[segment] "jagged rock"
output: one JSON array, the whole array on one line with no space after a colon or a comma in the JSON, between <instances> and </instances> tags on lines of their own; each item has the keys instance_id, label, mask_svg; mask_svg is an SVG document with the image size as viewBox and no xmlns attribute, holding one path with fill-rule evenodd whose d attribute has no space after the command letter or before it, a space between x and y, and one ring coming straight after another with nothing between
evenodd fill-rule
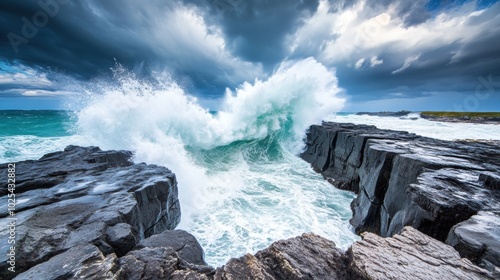
<instances>
[{"instance_id":1,"label":"jagged rock","mask_svg":"<svg viewBox=\"0 0 500 280\"><path fill-rule=\"evenodd\" d=\"M301 236L285 240L277 241L267 248L258 252L254 255L249 254L236 259L232 259L225 265L217 269L214 279L218 280L249 279L317 279L362 280L411 279L494 279L494 274L473 264L468 259L462 259L454 248L428 236L410 227L405 227L401 234L397 234L393 237L382 238L372 233L364 233L362 241L355 242L347 252L343 253L336 248L333 242L313 234L305 234Z\"/></svg>"},{"instance_id":2,"label":"jagged rock","mask_svg":"<svg viewBox=\"0 0 500 280\"><path fill-rule=\"evenodd\" d=\"M110 227L108 227L106 231L107 237L106 239L108 243L116 249L116 253L118 256L122 256L129 252L136 246L138 239L137 234L135 230L131 225L124 223L120 223Z\"/></svg>"},{"instance_id":3,"label":"jagged rock","mask_svg":"<svg viewBox=\"0 0 500 280\"><path fill-rule=\"evenodd\" d=\"M193 265L187 262L178 255L176 250L170 247L159 247L147 247L130 251L126 256L122 257L118 260L119 269L116 273L116 279L121 280L127 280L131 279L138 280L161 279L213 279L213 267Z\"/></svg>"},{"instance_id":4,"label":"jagged rock","mask_svg":"<svg viewBox=\"0 0 500 280\"><path fill-rule=\"evenodd\" d=\"M45 262L35 266L29 270L18 275L15 279L20 280L47 279L114 279L114 272L118 269L116 255L112 254L105 257L95 245L88 244L79 245L70 249L65 252L55 256Z\"/></svg>"},{"instance_id":5,"label":"jagged rock","mask_svg":"<svg viewBox=\"0 0 500 280\"><path fill-rule=\"evenodd\" d=\"M167 232L145 239L143 243L119 259L114 252L105 256L98 247L91 244L78 245L66 251L51 258L47 261L37 265L25 272L18 275L15 279L44 279L48 280L63 279L105 279L122 280L135 279L139 280L162 279L213 279L214 269L204 264L202 249L194 237L185 231L167 231ZM124 239L132 234L124 224L118 224L110 229L112 236L117 234L112 232L125 229ZM184 254L189 258L194 258L193 248L198 248L202 251L197 253L195 260L199 262L200 255L202 264L191 263L189 259L183 259L178 253ZM182 243L185 246L179 247Z\"/></svg>"},{"instance_id":6,"label":"jagged rock","mask_svg":"<svg viewBox=\"0 0 500 280\"><path fill-rule=\"evenodd\" d=\"M162 242L156 237L160 236L160 240L166 237L174 238L179 236L186 242L185 245L190 246L195 244L190 244L193 240L199 246L195 238L188 233L181 231L174 233L168 230L166 234L156 235L145 240L148 247L143 247L139 246L123 257L120 258L118 262L119 269L116 274L117 278L125 280L132 279L142 280L157 279L212 279L214 268L204 265L199 265L191 263L187 260L182 258L178 253L184 253L181 248L173 248L168 245L165 248L166 242ZM176 246L181 243L172 241L170 243ZM189 253L187 257L192 257Z\"/></svg>"},{"instance_id":7,"label":"jagged rock","mask_svg":"<svg viewBox=\"0 0 500 280\"><path fill-rule=\"evenodd\" d=\"M176 251L180 258L192 264L197 265L207 265L204 259L204 253L202 248L194 236L183 230L169 230L140 241L137 245L135 249L140 249L150 247L167 247L171 248Z\"/></svg>"},{"instance_id":8,"label":"jagged rock","mask_svg":"<svg viewBox=\"0 0 500 280\"><path fill-rule=\"evenodd\" d=\"M369 230L384 236L391 236L401 231L404 226L410 225L427 234L444 242L452 226L468 219L480 210L486 211L500 209L500 193L497 186L500 169L500 149L492 144L477 142L451 142L422 137L404 132L377 129L373 126L346 124L324 123L320 125L313 125L307 134L306 149L301 156L338 187L355 191L358 195L351 205L353 210L353 217L350 221L358 233Z\"/></svg>"},{"instance_id":9,"label":"jagged rock","mask_svg":"<svg viewBox=\"0 0 500 280\"><path fill-rule=\"evenodd\" d=\"M159 247L154 248L145 248L129 252L126 256L120 258L119 263L120 268L117 273L118 279L134 279L138 280L145 279L169 279L172 274L178 267L179 263L179 259L176 251L171 248Z\"/></svg>"},{"instance_id":10,"label":"jagged rock","mask_svg":"<svg viewBox=\"0 0 500 280\"><path fill-rule=\"evenodd\" d=\"M205 275L206 274L201 274L195 271L189 270L178 270L173 272L172 275L172 280L208 280L213 279L213 277Z\"/></svg>"},{"instance_id":11,"label":"jagged rock","mask_svg":"<svg viewBox=\"0 0 500 280\"><path fill-rule=\"evenodd\" d=\"M253 255L249 254L237 259L232 259L225 265L217 269L215 279L233 280L240 279L331 279L346 279L344 266L340 250L336 248L335 243L331 241L311 233L285 240L278 241L274 243L269 247Z\"/></svg>"},{"instance_id":12,"label":"jagged rock","mask_svg":"<svg viewBox=\"0 0 500 280\"><path fill-rule=\"evenodd\" d=\"M363 155L366 143L370 139L416 139L418 136L404 132L398 132L387 130L380 130L373 126L363 125L324 123L321 126L317 125L312 125L307 133L306 144L306 150L300 155L303 159L312 164L313 168L320 173L338 188L353 191L357 193L359 190L359 169L363 161Z\"/></svg>"},{"instance_id":13,"label":"jagged rock","mask_svg":"<svg viewBox=\"0 0 500 280\"><path fill-rule=\"evenodd\" d=\"M479 179L487 188L494 190L500 190L500 175L492 172L483 172L485 173L481 173Z\"/></svg>"},{"instance_id":14,"label":"jagged rock","mask_svg":"<svg viewBox=\"0 0 500 280\"><path fill-rule=\"evenodd\" d=\"M177 183L174 174L166 168L153 165L134 164L130 161L131 153L124 151L103 151L95 147L86 148L69 146L63 151L46 155L37 161L25 161L16 163L16 186L15 193L17 201L15 210L16 226L16 271L21 272L81 244L93 244L106 255L116 251L120 256L135 246L135 241L113 233L113 228L122 223L128 224L140 239L174 228L180 220L180 210L177 194ZM6 252L7 246L9 213L6 204L0 205L0 250ZM14 277L7 270L6 254L1 254L0 259L0 278ZM7 164L0 164L0 177L7 178ZM7 189L1 188L2 200L7 201ZM127 239L128 245L116 241L121 237Z\"/></svg>"},{"instance_id":15,"label":"jagged rock","mask_svg":"<svg viewBox=\"0 0 500 280\"><path fill-rule=\"evenodd\" d=\"M424 279L468 279L472 280L477 279L494 279L491 273L474 265L468 259L461 259L459 254L452 247L430 237L410 227L405 227L401 233L393 237L383 238L372 233L364 233L362 241L355 242L346 254L348 258L348 269L351 274L349 279Z\"/></svg>"},{"instance_id":16,"label":"jagged rock","mask_svg":"<svg viewBox=\"0 0 500 280\"><path fill-rule=\"evenodd\" d=\"M455 248L459 252L461 256L469 259L491 271L495 270L495 266L500 267L500 212L493 212L481 211L476 215L472 216L469 220L459 223L453 227L449 234L446 242Z\"/></svg>"}]
</instances>

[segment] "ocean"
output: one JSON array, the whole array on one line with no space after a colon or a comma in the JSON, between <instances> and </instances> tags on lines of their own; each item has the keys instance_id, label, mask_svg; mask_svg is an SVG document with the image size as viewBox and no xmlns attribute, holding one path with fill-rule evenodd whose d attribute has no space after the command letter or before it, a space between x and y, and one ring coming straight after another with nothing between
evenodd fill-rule
<instances>
[{"instance_id":1,"label":"ocean","mask_svg":"<svg viewBox=\"0 0 500 280\"><path fill-rule=\"evenodd\" d=\"M145 82L131 75L119 76L118 83L98 84L95 89L89 89L84 100L80 99L69 105L67 111L0 111L0 162L11 162L38 158L47 153L62 150L66 145L98 146L102 149L126 149L134 152L134 161L162 165L172 170L177 175L182 216L178 229L185 229L196 237L204 249L206 261L212 266L220 266L232 257L237 257L266 248L274 241L296 236L306 232L313 232L334 241L341 249L346 249L359 238L352 230L348 222L352 214L349 206L355 194L335 189L298 156L304 146L303 139L308 127L323 120L372 124L385 128L404 130L427 136L445 139L500 139L499 126L432 122L422 119L364 116L352 114L333 114L341 109L344 102L336 85L336 79L321 64L306 60L280 69L269 80L246 83L233 91L227 91L220 110L214 113L198 105L198 101L168 76L159 75L155 82Z\"/></svg>"}]
</instances>

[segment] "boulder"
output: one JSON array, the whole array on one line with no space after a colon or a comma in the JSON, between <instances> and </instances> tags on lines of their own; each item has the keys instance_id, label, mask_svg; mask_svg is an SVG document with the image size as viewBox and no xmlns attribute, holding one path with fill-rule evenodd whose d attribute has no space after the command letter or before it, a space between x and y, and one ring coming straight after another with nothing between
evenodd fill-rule
<instances>
[{"instance_id":1,"label":"boulder","mask_svg":"<svg viewBox=\"0 0 500 280\"><path fill-rule=\"evenodd\" d=\"M225 279L229 280L244 279L330 279L346 279L344 265L341 251L335 247L335 243L331 241L314 234L310 233L301 236L285 240L278 241L274 243L267 248L258 252L254 255L248 254L239 258L229 260L227 264L217 269L214 279Z\"/></svg>"},{"instance_id":2,"label":"boulder","mask_svg":"<svg viewBox=\"0 0 500 280\"><path fill-rule=\"evenodd\" d=\"M105 279L122 280L135 279L139 280L162 279L213 279L214 268L204 265L194 264L179 256L179 252L183 253L183 248L174 248L156 238L151 237L144 240L147 247L140 246L130 251L126 255L118 258L114 252L105 256L97 246L90 244L78 245L41 263L18 275L15 279L45 279L49 280L62 279ZM176 246L185 241L185 246L200 246L193 236L183 231L168 231L164 234L154 235L154 237L161 236L170 238L170 244ZM110 231L128 228L119 224ZM180 237L179 241L173 240Z\"/></svg>"},{"instance_id":3,"label":"boulder","mask_svg":"<svg viewBox=\"0 0 500 280\"><path fill-rule=\"evenodd\" d=\"M500 265L500 212L496 211L480 211L469 219L454 226L451 230L447 238L446 242L455 248L459 252L462 257L465 257L473 261L479 265L491 271L497 270Z\"/></svg>"},{"instance_id":4,"label":"boulder","mask_svg":"<svg viewBox=\"0 0 500 280\"><path fill-rule=\"evenodd\" d=\"M197 265L207 265L204 260L204 253L202 248L194 236L183 230L168 230L158 234L154 235L146 239L142 240L137 244L136 249L140 249L148 247L166 247L171 248L176 251L180 258L192 264Z\"/></svg>"},{"instance_id":5,"label":"boulder","mask_svg":"<svg viewBox=\"0 0 500 280\"><path fill-rule=\"evenodd\" d=\"M15 214L11 215L7 208L7 204L0 205L0 245L2 251L7 252L9 231L8 224L12 218L16 218L16 272L21 272L46 261L79 245L94 245L105 255L115 252L120 256L125 254L135 246L138 240L174 228L180 222L180 212L175 175L166 168L154 165L134 164L131 160L132 153L125 151L102 151L96 147L85 147L69 146L63 151L49 154L36 161L15 162L16 186L14 193L16 200ZM0 278L9 278L15 276L7 270L7 256L3 253L0 257ZM7 178L7 164L0 164L0 178ZM3 196L1 200L7 201L7 188L2 188L0 192Z\"/></svg>"},{"instance_id":6,"label":"boulder","mask_svg":"<svg viewBox=\"0 0 500 280\"><path fill-rule=\"evenodd\" d=\"M136 231L131 225L124 223L119 223L115 225L107 228L106 233L107 235L106 239L108 243L114 248L116 248L115 251L118 256L123 256L134 248L137 244L138 238Z\"/></svg>"},{"instance_id":7,"label":"boulder","mask_svg":"<svg viewBox=\"0 0 500 280\"><path fill-rule=\"evenodd\" d=\"M348 279L367 279L371 280L394 279L463 279L494 279L493 274L473 264L468 259L462 259L458 253L453 248L410 227L405 227L401 233L392 237L384 238L372 233L363 233L363 240L354 243L347 253L347 264L350 275Z\"/></svg>"},{"instance_id":8,"label":"boulder","mask_svg":"<svg viewBox=\"0 0 500 280\"><path fill-rule=\"evenodd\" d=\"M410 227L405 227L400 234L390 237L384 238L372 233L363 233L363 240L354 243L347 252L341 252L332 241L311 233L285 240L277 241L265 249L258 252L254 255L250 254L229 260L227 264L217 269L214 280L250 279L331 279L348 280L425 279L433 280L438 279L495 279L496 275L475 265L467 259L461 258L459 254L454 248L428 236Z\"/></svg>"},{"instance_id":9,"label":"boulder","mask_svg":"<svg viewBox=\"0 0 500 280\"><path fill-rule=\"evenodd\" d=\"M47 279L114 279L114 272L118 269L116 255L112 254L105 257L96 246L89 244L83 244L74 247L66 251L51 258L47 261L37 265L25 272L18 275L15 279L20 280Z\"/></svg>"}]
</instances>

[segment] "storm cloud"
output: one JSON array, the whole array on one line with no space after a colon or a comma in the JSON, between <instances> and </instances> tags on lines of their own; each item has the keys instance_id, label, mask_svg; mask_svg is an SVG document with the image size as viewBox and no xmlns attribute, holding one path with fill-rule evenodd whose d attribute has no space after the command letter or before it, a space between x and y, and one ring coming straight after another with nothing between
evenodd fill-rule
<instances>
[{"instance_id":1,"label":"storm cloud","mask_svg":"<svg viewBox=\"0 0 500 280\"><path fill-rule=\"evenodd\" d=\"M500 26L500 4L496 1L437 1L433 0L403 1L386 0L328 1L306 0L282 1L260 0L251 1L237 0L119 1L7 0L0 3L0 85L0 97L32 94L54 96L67 93L67 89L58 88L50 73L54 72L71 77L72 81L86 82L97 76L107 75L117 62L130 69L148 73L148 69L167 69L191 86L195 94L208 98L222 97L225 87L235 87L243 82L266 78L284 60L305 58L311 56L336 73L340 84L354 103L389 98L413 98L444 93L472 93L481 78L491 77L496 81L500 75Z\"/></svg>"}]
</instances>

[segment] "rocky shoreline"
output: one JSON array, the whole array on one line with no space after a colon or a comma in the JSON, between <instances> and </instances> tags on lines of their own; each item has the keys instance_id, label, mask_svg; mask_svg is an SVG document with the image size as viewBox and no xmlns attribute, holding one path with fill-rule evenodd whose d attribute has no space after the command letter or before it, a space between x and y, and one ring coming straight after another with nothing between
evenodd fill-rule
<instances>
[{"instance_id":1,"label":"rocky shoreline","mask_svg":"<svg viewBox=\"0 0 500 280\"><path fill-rule=\"evenodd\" d=\"M431 115L421 114L421 118L426 119L432 121L448 122L457 123L467 123L488 124L500 124L500 117L480 117L458 116L435 116Z\"/></svg>"},{"instance_id":2,"label":"rocky shoreline","mask_svg":"<svg viewBox=\"0 0 500 280\"><path fill-rule=\"evenodd\" d=\"M479 142L474 143L441 141L404 132L377 129L373 126L331 123L312 126L307 135L307 149L301 156L337 188L355 191L358 195L351 205L353 216L350 222L358 233L368 231L387 237L397 234L406 226L411 226L429 236L453 246L463 257L467 257L478 265L493 271L497 270L500 265L500 186L500 150L498 146Z\"/></svg>"},{"instance_id":3,"label":"rocky shoreline","mask_svg":"<svg viewBox=\"0 0 500 280\"><path fill-rule=\"evenodd\" d=\"M276 242L259 252L232 259L223 267L213 268L205 263L201 246L190 233L175 229L181 217L175 175L165 167L132 163L130 151L102 151L98 148L69 146L63 151L46 155L39 160L16 162L16 203L15 216L10 216L6 203L0 205L0 244L2 252L9 252L9 218L16 217L15 274L9 271L9 255L1 254L0 279L123 279L436 279L443 274L458 279L498 279L499 241L499 148L483 143L460 143L439 141L406 133L380 130L373 127L325 123L321 126L312 126L307 136L307 148L302 157L336 186L357 192L358 196L353 203L353 217L351 221L357 232L362 233L363 240L354 243L347 252L340 251L333 242L312 233ZM8 164L0 164L0 177L7 178ZM0 195L7 202L8 190L2 188Z\"/></svg>"}]
</instances>

